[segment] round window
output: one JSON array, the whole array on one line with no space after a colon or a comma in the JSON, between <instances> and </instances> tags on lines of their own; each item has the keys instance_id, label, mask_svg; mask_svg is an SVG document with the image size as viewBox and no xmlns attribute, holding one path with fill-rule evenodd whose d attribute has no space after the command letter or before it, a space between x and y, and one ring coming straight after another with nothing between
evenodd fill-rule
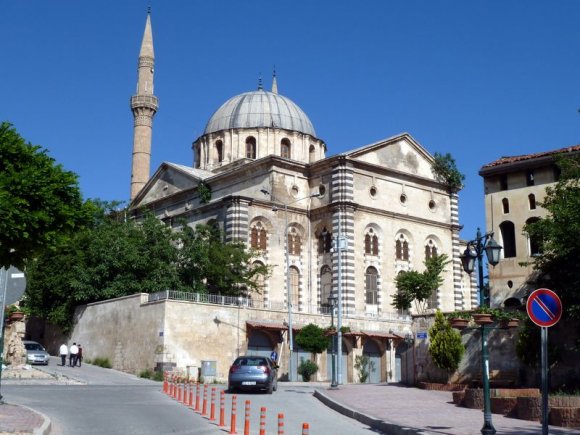
<instances>
[{"instance_id":1,"label":"round window","mask_svg":"<svg viewBox=\"0 0 580 435\"><path fill-rule=\"evenodd\" d=\"M402 204L406 204L407 200L407 197L404 193L400 195L400 201Z\"/></svg>"},{"instance_id":2,"label":"round window","mask_svg":"<svg viewBox=\"0 0 580 435\"><path fill-rule=\"evenodd\" d=\"M319 195L320 197L324 196L324 195L326 192L326 187L323 185L319 185L318 190Z\"/></svg>"},{"instance_id":3,"label":"round window","mask_svg":"<svg viewBox=\"0 0 580 435\"><path fill-rule=\"evenodd\" d=\"M377 188L374 186L373 186L369 189L369 193L371 197L375 198L377 194Z\"/></svg>"},{"instance_id":4,"label":"round window","mask_svg":"<svg viewBox=\"0 0 580 435\"><path fill-rule=\"evenodd\" d=\"M299 189L297 185L293 185L291 189L291 192L293 196L297 196L299 193Z\"/></svg>"},{"instance_id":5,"label":"round window","mask_svg":"<svg viewBox=\"0 0 580 435\"><path fill-rule=\"evenodd\" d=\"M428 205L430 210L435 210L436 206L436 202L434 200L430 200Z\"/></svg>"}]
</instances>

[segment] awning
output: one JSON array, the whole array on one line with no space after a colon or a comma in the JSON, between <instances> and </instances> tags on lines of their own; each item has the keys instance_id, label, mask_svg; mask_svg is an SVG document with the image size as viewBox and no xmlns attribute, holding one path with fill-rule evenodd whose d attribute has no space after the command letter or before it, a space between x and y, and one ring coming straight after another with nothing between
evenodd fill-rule
<instances>
[{"instance_id":1,"label":"awning","mask_svg":"<svg viewBox=\"0 0 580 435\"><path fill-rule=\"evenodd\" d=\"M288 326L283 323L274 322L254 321L246 321L247 327L255 329L260 329L274 331L284 331L288 330ZM303 327L300 325L293 325L292 329L295 331L299 330Z\"/></svg>"}]
</instances>

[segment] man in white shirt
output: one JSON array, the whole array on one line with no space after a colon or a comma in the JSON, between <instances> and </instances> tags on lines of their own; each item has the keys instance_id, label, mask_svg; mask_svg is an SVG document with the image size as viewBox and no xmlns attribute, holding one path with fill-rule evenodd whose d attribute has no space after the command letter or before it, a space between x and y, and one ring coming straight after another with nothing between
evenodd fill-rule
<instances>
[{"instance_id":1,"label":"man in white shirt","mask_svg":"<svg viewBox=\"0 0 580 435\"><path fill-rule=\"evenodd\" d=\"M60 347L59 352L61 359L62 364L60 365L65 366L66 364L66 358L68 355L68 349L67 345L63 343Z\"/></svg>"},{"instance_id":2,"label":"man in white shirt","mask_svg":"<svg viewBox=\"0 0 580 435\"><path fill-rule=\"evenodd\" d=\"M73 367L75 366L77 362L78 348L75 341L70 348L69 367Z\"/></svg>"}]
</instances>

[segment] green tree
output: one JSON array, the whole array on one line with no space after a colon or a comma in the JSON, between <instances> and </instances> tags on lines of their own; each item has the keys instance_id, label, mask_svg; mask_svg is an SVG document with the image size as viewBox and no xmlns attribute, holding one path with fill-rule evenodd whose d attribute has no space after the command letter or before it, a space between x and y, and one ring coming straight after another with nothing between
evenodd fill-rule
<instances>
[{"instance_id":1,"label":"green tree","mask_svg":"<svg viewBox=\"0 0 580 435\"><path fill-rule=\"evenodd\" d=\"M323 334L325 330L316 325L311 323L302 328L295 338L296 344L306 351L313 353L321 353L328 348L330 341L329 337Z\"/></svg>"},{"instance_id":2,"label":"green tree","mask_svg":"<svg viewBox=\"0 0 580 435\"><path fill-rule=\"evenodd\" d=\"M434 163L432 167L432 171L438 181L445 184L450 192L457 192L463 188L463 182L466 176L458 170L455 159L448 153L444 155L436 152L434 156Z\"/></svg>"},{"instance_id":3,"label":"green tree","mask_svg":"<svg viewBox=\"0 0 580 435\"><path fill-rule=\"evenodd\" d=\"M46 151L25 141L9 123L4 122L0 124L0 266L7 267L11 265L24 269L28 261L48 249L54 250L61 240L84 225L89 216L88 210L84 207L76 176L73 172L66 171L51 158Z\"/></svg>"},{"instance_id":4,"label":"green tree","mask_svg":"<svg viewBox=\"0 0 580 435\"><path fill-rule=\"evenodd\" d=\"M178 264L177 269L182 283L186 286L197 292L235 296L240 295L247 295L261 290L259 286L260 277L268 277L271 271L270 267L263 264L254 262L257 253L247 249L246 244L238 241L226 243L222 242L223 235L217 229L207 225L199 225L194 229L184 224L177 236L181 248L178 253Z\"/></svg>"},{"instance_id":5,"label":"green tree","mask_svg":"<svg viewBox=\"0 0 580 435\"><path fill-rule=\"evenodd\" d=\"M397 290L393 297L393 306L398 309L406 310L410 309L413 302L418 313L424 312L426 306L426 302L437 288L439 288L443 281L441 274L444 270L445 266L450 262L446 254L441 254L426 259L424 263L426 268L423 272L413 271L403 271L398 274L395 279Z\"/></svg>"},{"instance_id":6,"label":"green tree","mask_svg":"<svg viewBox=\"0 0 580 435\"><path fill-rule=\"evenodd\" d=\"M462 343L460 333L452 328L441 312L438 309L435 316L435 322L429 330L429 353L433 361L436 366L449 372L457 369L465 351L465 347Z\"/></svg>"},{"instance_id":7,"label":"green tree","mask_svg":"<svg viewBox=\"0 0 580 435\"><path fill-rule=\"evenodd\" d=\"M181 285L176 267L177 251L171 230L153 216L148 216L140 223L118 219L116 214L109 214L103 218L102 213L98 211L94 215L93 227L80 231L70 238L62 241L55 252L45 252L32 261L28 270L28 284L24 302L33 314L60 326L65 330L71 326L74 311L77 306L93 302L142 292L149 293L169 289L180 289ZM98 204L93 204L95 211L100 209Z\"/></svg>"}]
</instances>

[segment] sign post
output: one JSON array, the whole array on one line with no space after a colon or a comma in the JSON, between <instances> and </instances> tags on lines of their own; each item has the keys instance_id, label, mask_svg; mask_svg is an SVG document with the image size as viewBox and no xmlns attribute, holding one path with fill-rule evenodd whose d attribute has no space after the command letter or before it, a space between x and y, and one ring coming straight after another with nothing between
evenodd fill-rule
<instances>
[{"instance_id":1,"label":"sign post","mask_svg":"<svg viewBox=\"0 0 580 435\"><path fill-rule=\"evenodd\" d=\"M541 288L532 292L529 297L526 306L529 317L535 324L541 327L541 378L542 400L542 435L548 435L548 343L548 328L556 324L560 319L562 315L562 304L560 299L556 293L549 289Z\"/></svg>"}]
</instances>

